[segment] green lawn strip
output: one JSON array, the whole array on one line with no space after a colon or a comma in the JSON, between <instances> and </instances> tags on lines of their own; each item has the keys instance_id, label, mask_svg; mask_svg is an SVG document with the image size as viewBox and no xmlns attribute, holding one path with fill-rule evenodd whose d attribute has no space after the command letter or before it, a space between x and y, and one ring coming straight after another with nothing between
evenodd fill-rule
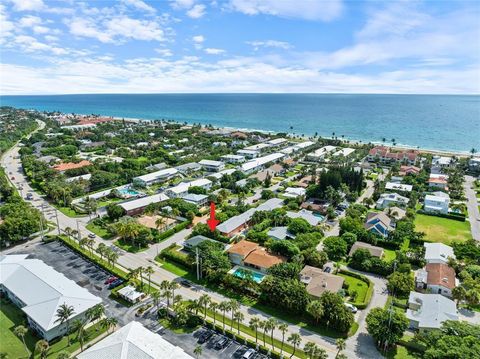
<instances>
[{"instance_id":1,"label":"green lawn strip","mask_svg":"<svg viewBox=\"0 0 480 359\"><path fill-rule=\"evenodd\" d=\"M238 334L237 326L237 322L233 322L233 329L231 329L231 318L230 320L228 312L225 317L225 329L231 331L236 334ZM244 333L254 338L255 338L255 331L253 330L247 325L240 323L240 334ZM293 353L293 348L287 341L288 334L286 334L283 349L283 351L290 354ZM217 312L216 317L216 325L223 328L223 313ZM265 336L265 340L266 348L271 349L272 342L268 331ZM295 356L302 358L307 358L307 356L300 348L296 348ZM207 320L213 324L213 311L207 308ZM263 332L259 327L258 332L258 343L263 345ZM276 348L280 349L282 344L281 340L273 338L273 344ZM203 314L203 310L199 315Z\"/></svg>"},{"instance_id":2,"label":"green lawn strip","mask_svg":"<svg viewBox=\"0 0 480 359\"><path fill-rule=\"evenodd\" d=\"M78 218L83 217L86 215L78 214L76 211L69 207L64 207L53 204L54 207L56 208L65 215L72 218Z\"/></svg>"},{"instance_id":3,"label":"green lawn strip","mask_svg":"<svg viewBox=\"0 0 480 359\"><path fill-rule=\"evenodd\" d=\"M29 357L26 352L22 340L16 336L13 331L16 326L23 325L29 330L25 338L26 344L31 353L34 351L36 342L41 339L35 335L32 330L28 327L26 319L22 311L13 304L2 300L0 308L0 329L2 338L0 351L8 354L10 358L25 358ZM70 335L70 346L67 346L67 338L65 337L54 342L51 342L47 357L52 358L56 358L60 352L65 351L72 353L80 348L80 343L75 339L76 335L74 333ZM92 340L105 332L105 329L101 328L100 324L95 324L86 329L87 335L87 342ZM34 354L33 358L39 358L40 354Z\"/></svg>"},{"instance_id":4,"label":"green lawn strip","mask_svg":"<svg viewBox=\"0 0 480 359\"><path fill-rule=\"evenodd\" d=\"M86 228L98 236L102 238L107 240L112 238L113 236L113 234L107 229L93 223L90 223L86 225Z\"/></svg>"},{"instance_id":5,"label":"green lawn strip","mask_svg":"<svg viewBox=\"0 0 480 359\"><path fill-rule=\"evenodd\" d=\"M396 259L396 254L394 250L386 249L384 249L384 260L390 262Z\"/></svg>"},{"instance_id":6,"label":"green lawn strip","mask_svg":"<svg viewBox=\"0 0 480 359\"><path fill-rule=\"evenodd\" d=\"M176 326L169 320L165 318L164 319L160 319L159 322L163 327L177 334L186 334L194 332L194 331L200 327L200 325L198 326L192 327L180 326Z\"/></svg>"},{"instance_id":7,"label":"green lawn strip","mask_svg":"<svg viewBox=\"0 0 480 359\"><path fill-rule=\"evenodd\" d=\"M358 302L364 302L365 300L368 288L368 284L361 280L357 278L348 275L344 273L338 273L337 275L343 277L348 286L348 291L355 290L357 293L357 297L355 301Z\"/></svg>"},{"instance_id":8,"label":"green lawn strip","mask_svg":"<svg viewBox=\"0 0 480 359\"><path fill-rule=\"evenodd\" d=\"M464 241L471 239L470 224L467 222L463 222L451 219L421 214L416 215L415 223L416 231L423 232L426 234L425 240L432 242L439 242L447 244L453 241Z\"/></svg>"},{"instance_id":9,"label":"green lawn strip","mask_svg":"<svg viewBox=\"0 0 480 359\"><path fill-rule=\"evenodd\" d=\"M114 244L114 245L128 252L133 253L138 253L144 251L148 249L148 246L140 247L137 245L133 245L120 239L112 243Z\"/></svg>"}]
</instances>

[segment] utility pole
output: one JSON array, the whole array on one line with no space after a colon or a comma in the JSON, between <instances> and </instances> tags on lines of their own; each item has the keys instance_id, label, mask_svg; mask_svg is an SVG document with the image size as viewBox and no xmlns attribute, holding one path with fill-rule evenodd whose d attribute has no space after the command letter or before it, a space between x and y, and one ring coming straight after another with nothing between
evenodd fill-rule
<instances>
[{"instance_id":1,"label":"utility pole","mask_svg":"<svg viewBox=\"0 0 480 359\"><path fill-rule=\"evenodd\" d=\"M59 224L58 213L57 209L55 209L56 222L57 222L58 235L61 235L61 232Z\"/></svg>"},{"instance_id":2,"label":"utility pole","mask_svg":"<svg viewBox=\"0 0 480 359\"><path fill-rule=\"evenodd\" d=\"M41 213L42 211L40 218L41 234L42 242L44 239L44 228L43 223L44 215L43 208L43 204L42 202L41 209Z\"/></svg>"},{"instance_id":3,"label":"utility pole","mask_svg":"<svg viewBox=\"0 0 480 359\"><path fill-rule=\"evenodd\" d=\"M200 280L199 263L199 256L198 247L196 247L196 266L197 276L197 280Z\"/></svg>"},{"instance_id":4,"label":"utility pole","mask_svg":"<svg viewBox=\"0 0 480 359\"><path fill-rule=\"evenodd\" d=\"M76 222L77 226L77 238L78 242L80 242L81 234L79 228L79 223L77 218Z\"/></svg>"}]
</instances>

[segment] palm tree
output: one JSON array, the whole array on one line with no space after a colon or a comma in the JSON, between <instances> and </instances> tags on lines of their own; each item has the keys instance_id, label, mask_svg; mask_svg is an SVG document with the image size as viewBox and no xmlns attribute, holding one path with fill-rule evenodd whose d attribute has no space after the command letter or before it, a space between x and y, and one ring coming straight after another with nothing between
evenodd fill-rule
<instances>
[{"instance_id":1,"label":"palm tree","mask_svg":"<svg viewBox=\"0 0 480 359\"><path fill-rule=\"evenodd\" d=\"M145 272L145 268L143 267L138 267L137 269L140 280L140 286L143 290L144 285L143 282L143 275Z\"/></svg>"},{"instance_id":2,"label":"palm tree","mask_svg":"<svg viewBox=\"0 0 480 359\"><path fill-rule=\"evenodd\" d=\"M175 296L175 290L179 288L179 286L177 282L173 282L173 280L169 285L169 289L171 290L172 296L172 305L174 305L176 297Z\"/></svg>"},{"instance_id":3,"label":"palm tree","mask_svg":"<svg viewBox=\"0 0 480 359\"><path fill-rule=\"evenodd\" d=\"M316 300L315 300L313 301L312 301L308 304L306 309L309 314L314 318L317 324L323 315L324 313L324 309L323 305L320 301Z\"/></svg>"},{"instance_id":4,"label":"palm tree","mask_svg":"<svg viewBox=\"0 0 480 359\"><path fill-rule=\"evenodd\" d=\"M26 344L25 340L25 336L28 332L28 330L25 326L21 325L19 325L14 328L14 334L21 339L23 343L28 356L30 356L30 352Z\"/></svg>"},{"instance_id":5,"label":"palm tree","mask_svg":"<svg viewBox=\"0 0 480 359\"><path fill-rule=\"evenodd\" d=\"M82 250L86 245L87 247L88 238L86 237L84 237L80 239L78 245L79 243L79 245Z\"/></svg>"},{"instance_id":6,"label":"palm tree","mask_svg":"<svg viewBox=\"0 0 480 359\"><path fill-rule=\"evenodd\" d=\"M155 219L155 224L157 231L158 231L161 226L162 230L164 229L164 224L165 226L166 222L165 218L160 216L161 217L157 217L156 221Z\"/></svg>"},{"instance_id":7,"label":"palm tree","mask_svg":"<svg viewBox=\"0 0 480 359\"><path fill-rule=\"evenodd\" d=\"M270 336L272 348L272 351L274 348L273 334L278 324L278 322L275 318L271 317L267 320L267 326L270 331Z\"/></svg>"},{"instance_id":8,"label":"palm tree","mask_svg":"<svg viewBox=\"0 0 480 359\"><path fill-rule=\"evenodd\" d=\"M147 266L144 271L145 273L148 277L149 289L149 293L151 289L151 275L155 272L152 266Z\"/></svg>"},{"instance_id":9,"label":"palm tree","mask_svg":"<svg viewBox=\"0 0 480 359\"><path fill-rule=\"evenodd\" d=\"M107 255L107 258L112 268L113 267L114 267L119 257L119 254L111 250L110 251Z\"/></svg>"},{"instance_id":10,"label":"palm tree","mask_svg":"<svg viewBox=\"0 0 480 359\"><path fill-rule=\"evenodd\" d=\"M249 322L249 328L255 331L255 342L257 345L258 339L258 329L260 325L261 321L258 317L252 317Z\"/></svg>"},{"instance_id":11,"label":"palm tree","mask_svg":"<svg viewBox=\"0 0 480 359\"><path fill-rule=\"evenodd\" d=\"M93 255L93 249L95 244L95 240L90 238L87 238L86 245L88 249L89 249L91 254Z\"/></svg>"},{"instance_id":12,"label":"palm tree","mask_svg":"<svg viewBox=\"0 0 480 359\"><path fill-rule=\"evenodd\" d=\"M160 301L160 293L159 291L155 291L151 293L151 296L153 300L155 308L158 310L158 306Z\"/></svg>"},{"instance_id":13,"label":"palm tree","mask_svg":"<svg viewBox=\"0 0 480 359\"><path fill-rule=\"evenodd\" d=\"M160 290L162 291L162 295L167 301L167 308L169 308L171 295L170 286L170 282L169 282L165 280L160 283Z\"/></svg>"},{"instance_id":14,"label":"palm tree","mask_svg":"<svg viewBox=\"0 0 480 359\"><path fill-rule=\"evenodd\" d=\"M116 326L118 324L118 320L116 318L112 317L107 317L103 319L101 323L102 328L106 329L107 331L107 332L111 329L113 330Z\"/></svg>"},{"instance_id":15,"label":"palm tree","mask_svg":"<svg viewBox=\"0 0 480 359\"><path fill-rule=\"evenodd\" d=\"M67 236L70 240L70 238L72 234L72 229L71 227L67 227L64 230L64 232Z\"/></svg>"},{"instance_id":16,"label":"palm tree","mask_svg":"<svg viewBox=\"0 0 480 359\"><path fill-rule=\"evenodd\" d=\"M205 322L207 314L207 308L211 301L211 299L209 295L207 294L203 294L199 299L199 305L203 307L204 309L204 322Z\"/></svg>"},{"instance_id":17,"label":"palm tree","mask_svg":"<svg viewBox=\"0 0 480 359\"><path fill-rule=\"evenodd\" d=\"M239 311L237 311L236 313L235 311L233 318L237 323L237 331L239 335L240 333L240 324L244 319L245 318L243 313Z\"/></svg>"},{"instance_id":18,"label":"palm tree","mask_svg":"<svg viewBox=\"0 0 480 359\"><path fill-rule=\"evenodd\" d=\"M202 347L201 345L197 345L194 349L193 354L194 352L194 354L197 359L202 355L203 349L202 351Z\"/></svg>"},{"instance_id":19,"label":"palm tree","mask_svg":"<svg viewBox=\"0 0 480 359\"><path fill-rule=\"evenodd\" d=\"M71 235L74 240L76 239L79 240L78 237L79 237L79 233L76 229L72 229L71 231Z\"/></svg>"},{"instance_id":20,"label":"palm tree","mask_svg":"<svg viewBox=\"0 0 480 359\"><path fill-rule=\"evenodd\" d=\"M130 270L127 275L127 277L129 280L129 281L133 282L138 278L139 274L138 268L134 269L130 269Z\"/></svg>"},{"instance_id":21,"label":"palm tree","mask_svg":"<svg viewBox=\"0 0 480 359\"><path fill-rule=\"evenodd\" d=\"M280 354L284 353L283 352L284 341L285 337L285 333L287 332L288 328L288 324L284 323L280 323L282 324L279 324L278 328L282 333L282 339L281 350Z\"/></svg>"},{"instance_id":22,"label":"palm tree","mask_svg":"<svg viewBox=\"0 0 480 359\"><path fill-rule=\"evenodd\" d=\"M313 359L315 356L315 359L319 348L318 347L315 343L311 342L309 342L305 344L304 348L304 352L308 355L309 359Z\"/></svg>"},{"instance_id":23,"label":"palm tree","mask_svg":"<svg viewBox=\"0 0 480 359\"><path fill-rule=\"evenodd\" d=\"M108 248L104 243L100 243L97 247L95 251L99 254L102 260L106 254L107 248Z\"/></svg>"},{"instance_id":24,"label":"palm tree","mask_svg":"<svg viewBox=\"0 0 480 359\"><path fill-rule=\"evenodd\" d=\"M50 348L48 342L45 340L38 340L35 346L35 351L39 352L40 353L40 357L41 359L45 359Z\"/></svg>"},{"instance_id":25,"label":"palm tree","mask_svg":"<svg viewBox=\"0 0 480 359\"><path fill-rule=\"evenodd\" d=\"M209 307L211 311L212 309L213 315L214 325L215 327L216 319L216 310L217 310L219 306L218 303L212 301Z\"/></svg>"},{"instance_id":26,"label":"palm tree","mask_svg":"<svg viewBox=\"0 0 480 359\"><path fill-rule=\"evenodd\" d=\"M223 327L224 332L225 330L225 319L226 311L228 311L230 307L230 305L228 301L222 301L219 305L219 310L223 312L222 321Z\"/></svg>"},{"instance_id":27,"label":"palm tree","mask_svg":"<svg viewBox=\"0 0 480 359\"><path fill-rule=\"evenodd\" d=\"M300 345L301 341L301 336L297 333L292 333L287 340L288 342L292 343L293 347L293 351L291 356L289 357L291 358L293 357L296 351L297 346Z\"/></svg>"},{"instance_id":28,"label":"palm tree","mask_svg":"<svg viewBox=\"0 0 480 359\"><path fill-rule=\"evenodd\" d=\"M67 346L71 345L70 344L69 336L70 332L69 323L68 319L75 314L74 308L73 306L69 306L65 303L61 305L58 307L56 314L57 320L56 318L55 323L59 322L61 324L66 323L67 341Z\"/></svg>"},{"instance_id":29,"label":"palm tree","mask_svg":"<svg viewBox=\"0 0 480 359\"><path fill-rule=\"evenodd\" d=\"M336 340L336 347L338 351L337 352L336 357L337 359L341 351L345 350L346 346L346 344L345 339L341 338L340 338Z\"/></svg>"},{"instance_id":30,"label":"palm tree","mask_svg":"<svg viewBox=\"0 0 480 359\"><path fill-rule=\"evenodd\" d=\"M78 320L77 320L74 322L75 326L78 326L77 333L77 339L80 344L81 350L82 352L83 350L83 346L85 342L87 335L85 328L85 324Z\"/></svg>"},{"instance_id":31,"label":"palm tree","mask_svg":"<svg viewBox=\"0 0 480 359\"><path fill-rule=\"evenodd\" d=\"M233 328L234 320L234 316L235 312L239 310L240 306L241 305L237 302L239 301L233 300L233 299L229 301L229 309L231 312L231 331Z\"/></svg>"}]
</instances>

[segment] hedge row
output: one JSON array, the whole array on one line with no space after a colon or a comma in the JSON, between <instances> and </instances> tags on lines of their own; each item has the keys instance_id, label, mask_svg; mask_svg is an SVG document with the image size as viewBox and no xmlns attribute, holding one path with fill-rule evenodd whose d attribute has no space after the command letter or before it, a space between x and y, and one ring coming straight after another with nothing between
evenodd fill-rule
<instances>
[{"instance_id":1,"label":"hedge row","mask_svg":"<svg viewBox=\"0 0 480 359\"><path fill-rule=\"evenodd\" d=\"M422 214L444 218L460 221L465 222L466 218L465 214L460 214L452 213L446 214L431 212L427 212L423 210L418 210L417 213Z\"/></svg>"},{"instance_id":2,"label":"hedge row","mask_svg":"<svg viewBox=\"0 0 480 359\"><path fill-rule=\"evenodd\" d=\"M192 268L193 264L188 255L181 253L176 250L177 248L177 244L173 244L161 251L160 256L160 258L169 260L179 264L187 268Z\"/></svg>"},{"instance_id":3,"label":"hedge row","mask_svg":"<svg viewBox=\"0 0 480 359\"><path fill-rule=\"evenodd\" d=\"M186 221L179 224L174 227L169 229L166 231L159 234L155 237L158 242L159 242L167 238L184 229L188 227L191 223L190 221Z\"/></svg>"},{"instance_id":4,"label":"hedge row","mask_svg":"<svg viewBox=\"0 0 480 359\"><path fill-rule=\"evenodd\" d=\"M365 309L368 305L370 302L371 298L373 294L374 286L370 279L360 274L340 269L339 272L346 275L356 278L366 283L367 283L368 287L365 298L363 302L354 302L353 305L354 305L359 309Z\"/></svg>"}]
</instances>

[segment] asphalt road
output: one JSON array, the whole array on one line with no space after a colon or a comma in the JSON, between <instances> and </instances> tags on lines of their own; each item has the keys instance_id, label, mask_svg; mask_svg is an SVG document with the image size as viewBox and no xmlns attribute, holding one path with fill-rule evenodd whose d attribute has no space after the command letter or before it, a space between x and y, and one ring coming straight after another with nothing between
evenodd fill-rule
<instances>
[{"instance_id":1,"label":"asphalt road","mask_svg":"<svg viewBox=\"0 0 480 359\"><path fill-rule=\"evenodd\" d=\"M473 183L475 179L471 176L465 176L464 188L467 201L468 217L470 224L472 236L475 240L480 241L480 223L479 204L477 199L476 194L473 188Z\"/></svg>"}]
</instances>

